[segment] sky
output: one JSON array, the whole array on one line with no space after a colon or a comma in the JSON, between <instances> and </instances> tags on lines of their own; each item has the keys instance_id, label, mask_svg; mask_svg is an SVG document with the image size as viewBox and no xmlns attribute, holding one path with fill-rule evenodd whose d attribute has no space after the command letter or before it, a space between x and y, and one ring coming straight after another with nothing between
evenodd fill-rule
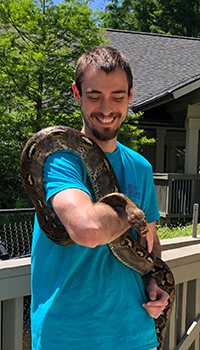
<instances>
[{"instance_id":1,"label":"sky","mask_svg":"<svg viewBox=\"0 0 200 350\"><path fill-rule=\"evenodd\" d=\"M107 0L91 0L90 2L90 6L92 10L97 10L95 9L102 10L103 10L106 5L107 5L109 1Z\"/></svg>"},{"instance_id":2,"label":"sky","mask_svg":"<svg viewBox=\"0 0 200 350\"><path fill-rule=\"evenodd\" d=\"M109 0L90 0L90 6L93 11L97 9L98 10L103 10L106 4L107 5L109 2ZM53 2L55 5L63 1L61 0L53 0Z\"/></svg>"}]
</instances>

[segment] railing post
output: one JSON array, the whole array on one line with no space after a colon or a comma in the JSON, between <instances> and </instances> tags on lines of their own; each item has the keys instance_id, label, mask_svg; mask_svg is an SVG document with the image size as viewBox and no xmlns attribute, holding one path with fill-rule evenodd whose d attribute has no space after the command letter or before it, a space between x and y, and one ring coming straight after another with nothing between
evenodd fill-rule
<instances>
[{"instance_id":1,"label":"railing post","mask_svg":"<svg viewBox=\"0 0 200 350\"><path fill-rule=\"evenodd\" d=\"M193 226L192 233L192 237L196 238L197 236L197 232L198 216L199 208L199 204L195 203L193 206Z\"/></svg>"},{"instance_id":2,"label":"railing post","mask_svg":"<svg viewBox=\"0 0 200 350\"><path fill-rule=\"evenodd\" d=\"M18 298L6 300L3 301L3 315L2 319L3 323L2 342L2 350L22 350L23 346L23 297L18 297Z\"/></svg>"}]
</instances>

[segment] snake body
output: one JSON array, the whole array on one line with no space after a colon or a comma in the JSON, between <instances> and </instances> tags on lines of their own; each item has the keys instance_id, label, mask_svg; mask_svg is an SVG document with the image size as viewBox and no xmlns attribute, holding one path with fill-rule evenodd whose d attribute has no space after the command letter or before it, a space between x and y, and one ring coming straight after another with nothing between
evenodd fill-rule
<instances>
[{"instance_id":1,"label":"snake body","mask_svg":"<svg viewBox=\"0 0 200 350\"><path fill-rule=\"evenodd\" d=\"M39 224L43 232L55 243L61 245L71 245L74 243L64 227L58 220L53 209L47 206L45 198L46 196L43 180L43 166L46 159L49 155L58 150L72 150L81 157L86 167L88 178L94 192L96 201L101 201L113 207L122 207L129 215L131 225L140 235L145 236L148 232L147 222L143 211L136 204L126 196L120 192L118 181L109 161L104 153L95 142L82 133L74 129L63 126L54 126L43 129L34 135L27 143L22 153L20 161L20 170L22 182L25 190L31 199L35 208L37 215ZM158 349L162 350L165 335L175 297L175 284L173 275L166 263L142 247L133 236L129 229L117 239L109 244L111 251L118 260L130 268L140 273L142 276L148 274L157 281L158 286L168 292L169 296L168 304L159 318L155 322L156 329L159 345Z\"/></svg>"}]
</instances>

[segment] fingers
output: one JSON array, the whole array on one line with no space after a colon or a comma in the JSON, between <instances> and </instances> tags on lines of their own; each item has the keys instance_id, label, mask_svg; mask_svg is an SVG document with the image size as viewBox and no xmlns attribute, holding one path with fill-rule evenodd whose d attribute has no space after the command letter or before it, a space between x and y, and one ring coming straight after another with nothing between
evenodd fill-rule
<instances>
[{"instance_id":1,"label":"fingers","mask_svg":"<svg viewBox=\"0 0 200 350\"><path fill-rule=\"evenodd\" d=\"M148 252L151 253L153 248L154 240L153 234L151 230L149 228L149 233L146 235L147 249Z\"/></svg>"},{"instance_id":2,"label":"fingers","mask_svg":"<svg viewBox=\"0 0 200 350\"><path fill-rule=\"evenodd\" d=\"M142 305L145 310L146 310L149 315L155 319L157 319L161 314L165 308L168 304L168 302L163 303L159 303L156 301L152 302L149 302L145 304L145 303Z\"/></svg>"},{"instance_id":3,"label":"fingers","mask_svg":"<svg viewBox=\"0 0 200 350\"><path fill-rule=\"evenodd\" d=\"M164 309L168 304L168 302L169 294L161 289L154 283L153 283L147 287L147 293L148 291L150 301L147 302L142 305L145 310L147 311L150 316L156 319L157 318L158 318Z\"/></svg>"},{"instance_id":4,"label":"fingers","mask_svg":"<svg viewBox=\"0 0 200 350\"><path fill-rule=\"evenodd\" d=\"M147 237L140 237L142 236L138 235L138 242L146 249L147 249L148 252L151 253L153 248L154 240L153 234L151 230L149 230L149 231L146 236Z\"/></svg>"},{"instance_id":5,"label":"fingers","mask_svg":"<svg viewBox=\"0 0 200 350\"><path fill-rule=\"evenodd\" d=\"M159 307L155 307L155 306L153 307L148 305L148 304L149 303L145 304L142 305L145 310L146 310L150 317L155 318L153 319L157 319L160 316L164 309L165 308Z\"/></svg>"}]
</instances>

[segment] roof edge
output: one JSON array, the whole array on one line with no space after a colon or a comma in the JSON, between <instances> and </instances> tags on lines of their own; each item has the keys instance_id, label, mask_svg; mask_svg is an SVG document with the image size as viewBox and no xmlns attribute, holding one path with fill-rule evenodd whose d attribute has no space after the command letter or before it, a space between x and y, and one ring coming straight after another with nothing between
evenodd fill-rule
<instances>
[{"instance_id":1,"label":"roof edge","mask_svg":"<svg viewBox=\"0 0 200 350\"><path fill-rule=\"evenodd\" d=\"M194 81L185 84L185 85L180 87L176 89L171 89L160 95L154 96L151 98L136 105L131 106L131 108L134 112L143 111L147 109L155 107L179 98L190 93L199 88L200 88L200 77Z\"/></svg>"},{"instance_id":2,"label":"roof edge","mask_svg":"<svg viewBox=\"0 0 200 350\"><path fill-rule=\"evenodd\" d=\"M172 92L174 99L177 99L193 91L198 89L199 87L200 89L200 78L198 79L197 80L187 84Z\"/></svg>"},{"instance_id":3,"label":"roof edge","mask_svg":"<svg viewBox=\"0 0 200 350\"><path fill-rule=\"evenodd\" d=\"M158 33L142 32L136 31L124 30L108 28L102 28L100 27L99 29L111 32L127 33L137 35L143 35L156 36L168 38L175 38L185 40L193 40L200 41L200 38L192 37L183 36L173 35L162 34Z\"/></svg>"},{"instance_id":4,"label":"roof edge","mask_svg":"<svg viewBox=\"0 0 200 350\"><path fill-rule=\"evenodd\" d=\"M153 97L148 100L145 101L136 105L134 105L130 106L130 107L134 113L141 111L145 111L146 109L150 109L155 107L159 105L161 105L167 102L174 100L173 94L171 92L167 92L161 96Z\"/></svg>"}]
</instances>

